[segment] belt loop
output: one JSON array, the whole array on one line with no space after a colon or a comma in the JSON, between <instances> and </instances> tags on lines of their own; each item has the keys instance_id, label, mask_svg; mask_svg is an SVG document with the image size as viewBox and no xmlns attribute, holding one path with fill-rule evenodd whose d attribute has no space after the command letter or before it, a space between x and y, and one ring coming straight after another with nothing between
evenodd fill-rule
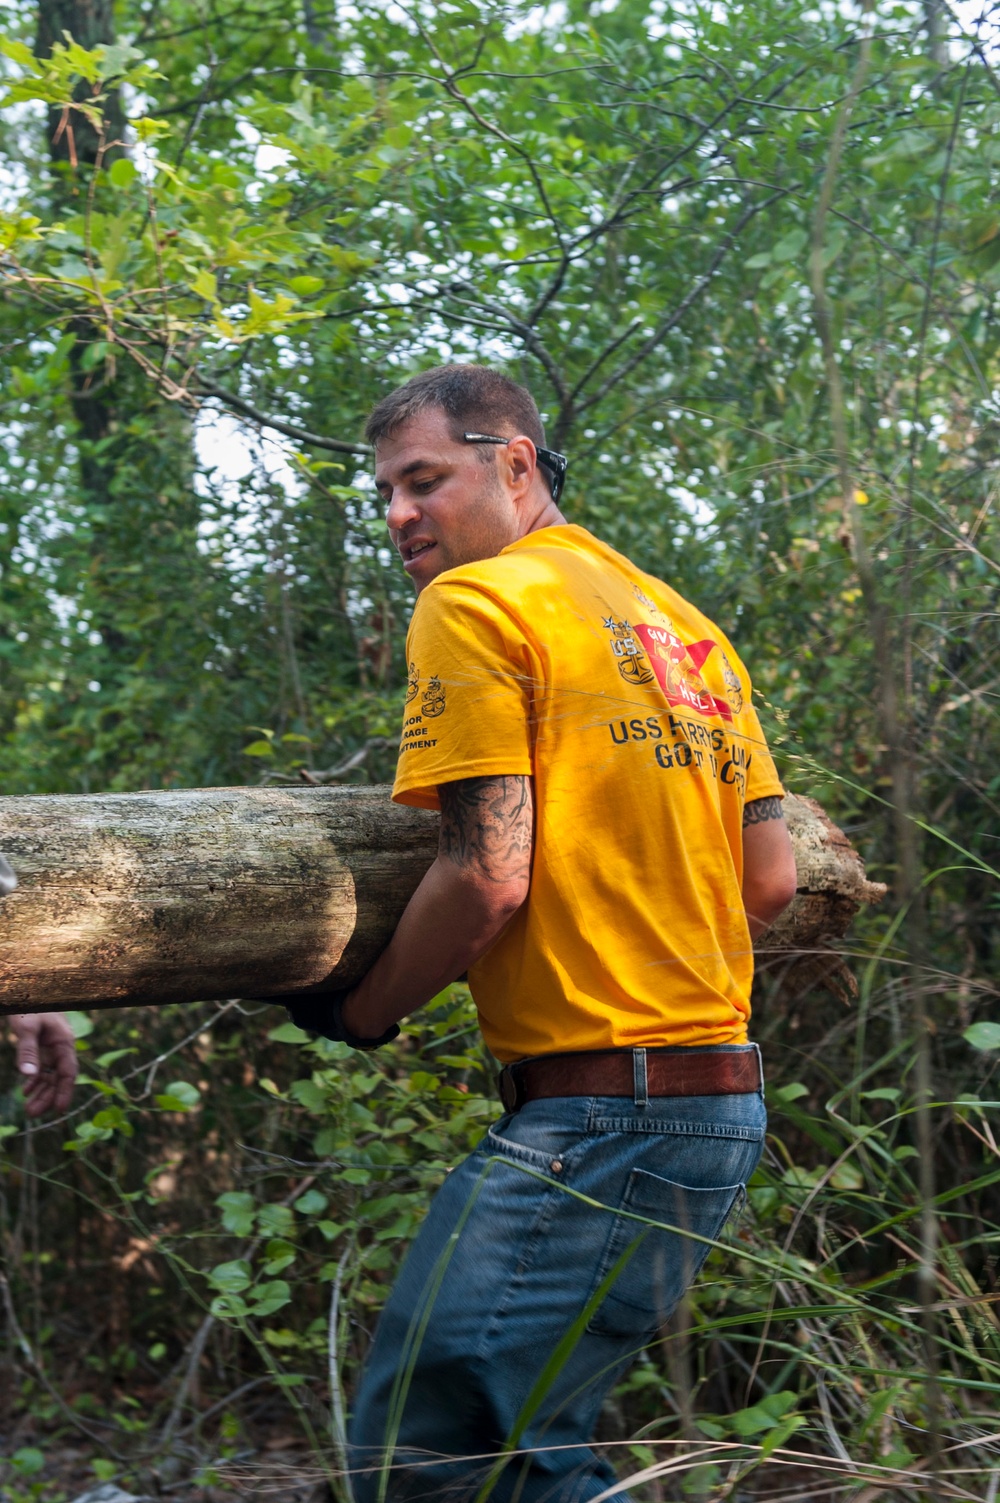
<instances>
[{"instance_id":1,"label":"belt loop","mask_svg":"<svg viewBox=\"0 0 1000 1503\"><path fill-rule=\"evenodd\" d=\"M511 1066L507 1065L502 1068L497 1078L501 1102L506 1113L515 1113L519 1106L517 1081Z\"/></svg>"},{"instance_id":2,"label":"belt loop","mask_svg":"<svg viewBox=\"0 0 1000 1503\"><path fill-rule=\"evenodd\" d=\"M634 1103L637 1108L645 1108L648 1104L647 1050L641 1047L632 1049L633 1065Z\"/></svg>"},{"instance_id":3,"label":"belt loop","mask_svg":"<svg viewBox=\"0 0 1000 1503\"><path fill-rule=\"evenodd\" d=\"M759 1089L759 1093L763 1102L765 1099L765 1090L763 1064L761 1050L759 1044L753 1043L752 1047L755 1051L757 1056L760 1082Z\"/></svg>"}]
</instances>

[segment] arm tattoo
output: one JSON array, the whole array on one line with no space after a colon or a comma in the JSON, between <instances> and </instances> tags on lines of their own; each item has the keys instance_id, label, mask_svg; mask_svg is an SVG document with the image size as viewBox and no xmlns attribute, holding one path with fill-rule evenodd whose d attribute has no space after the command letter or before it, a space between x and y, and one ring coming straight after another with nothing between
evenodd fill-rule
<instances>
[{"instance_id":1,"label":"arm tattoo","mask_svg":"<svg viewBox=\"0 0 1000 1503\"><path fill-rule=\"evenodd\" d=\"M532 851L534 814L532 779L529 775L472 777L440 785L441 822L438 852L460 867L472 869L492 882L501 883L529 877Z\"/></svg>"},{"instance_id":2,"label":"arm tattoo","mask_svg":"<svg viewBox=\"0 0 1000 1503\"><path fill-rule=\"evenodd\" d=\"M743 814L743 827L773 820L780 820L784 819L782 804L782 798L778 796L770 796L764 798L753 800L745 804Z\"/></svg>"}]
</instances>

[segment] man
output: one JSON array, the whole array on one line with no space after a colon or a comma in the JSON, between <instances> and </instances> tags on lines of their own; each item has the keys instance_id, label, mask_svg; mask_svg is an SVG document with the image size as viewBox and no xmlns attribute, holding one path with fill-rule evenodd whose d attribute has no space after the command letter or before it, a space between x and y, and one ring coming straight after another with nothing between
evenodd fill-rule
<instances>
[{"instance_id":1,"label":"man","mask_svg":"<svg viewBox=\"0 0 1000 1503\"><path fill-rule=\"evenodd\" d=\"M356 1500L474 1498L563 1503L598 1497L615 1477L586 1445L604 1393L675 1306L739 1198L760 1154L765 1121L757 1050L746 1042L753 937L789 903L796 884L777 776L751 705L747 675L724 635L679 595L564 518L556 505L566 461L546 449L538 410L526 390L487 368L460 365L424 372L377 404L367 425L390 534L419 596L407 641L409 680L394 798L441 811L440 852L405 911L390 944L360 985L337 1000L293 1003L295 1020L363 1048L394 1038L397 1022L467 971L487 1045L502 1063L505 1113L439 1192L390 1296L359 1388L351 1433Z\"/></svg>"},{"instance_id":2,"label":"man","mask_svg":"<svg viewBox=\"0 0 1000 1503\"><path fill-rule=\"evenodd\" d=\"M34 1118L52 1109L63 1113L69 1106L78 1069L74 1035L66 1019L58 1014L23 1014L10 1016L9 1023L15 1041L17 1069L23 1078L26 1113ZM7 859L0 853L0 900L17 888L17 878Z\"/></svg>"}]
</instances>

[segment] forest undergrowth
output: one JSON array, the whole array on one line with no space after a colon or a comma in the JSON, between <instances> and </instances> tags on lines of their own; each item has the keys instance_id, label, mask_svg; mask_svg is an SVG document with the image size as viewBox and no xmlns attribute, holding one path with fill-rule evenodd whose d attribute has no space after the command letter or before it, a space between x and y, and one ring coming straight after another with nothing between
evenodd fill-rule
<instances>
[{"instance_id":1,"label":"forest undergrowth","mask_svg":"<svg viewBox=\"0 0 1000 1503\"><path fill-rule=\"evenodd\" d=\"M79 1102L62 1123L4 1128L2 1224L7 1345L4 1367L5 1495L13 1500L70 1498L100 1478L144 1496L345 1498L343 1427L354 1379L392 1276L437 1184L498 1110L465 987L455 987L375 1060L303 1035L276 1009L237 1003L164 1009L152 1019L123 1013L77 1017L84 1074ZM912 1049L879 948L888 925L873 921L864 989L851 1005L814 991L798 999L760 998L758 1030L768 1064L769 1145L740 1218L710 1258L686 1304L608 1399L598 1434L638 1498L992 1498L997 1487L1000 1335L996 1311L1000 1150L994 1137L997 1056L965 1044L940 1061L939 1080L952 1082L930 1106L940 1187L934 1203L940 1241L930 1322L918 1298L921 1202L916 1167ZM17 1115L7 1075L6 1117Z\"/></svg>"}]
</instances>

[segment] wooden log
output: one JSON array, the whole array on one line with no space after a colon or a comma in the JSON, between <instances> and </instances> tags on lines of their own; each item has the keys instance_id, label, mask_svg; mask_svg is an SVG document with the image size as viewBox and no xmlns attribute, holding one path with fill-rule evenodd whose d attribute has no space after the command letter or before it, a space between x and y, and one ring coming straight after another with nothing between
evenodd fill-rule
<instances>
[{"instance_id":1,"label":"wooden log","mask_svg":"<svg viewBox=\"0 0 1000 1503\"><path fill-rule=\"evenodd\" d=\"M857 994L857 981L839 946L861 906L879 904L887 892L886 885L868 881L863 861L845 834L831 821L819 803L808 797L788 794L784 801L784 812L795 851L797 872L797 894L791 905L760 938L755 946L758 977L777 972L782 996L787 1002L821 985L845 1002Z\"/></svg>"},{"instance_id":2,"label":"wooden log","mask_svg":"<svg viewBox=\"0 0 1000 1503\"><path fill-rule=\"evenodd\" d=\"M17 873L18 887L0 901L0 1013L146 1005L277 994L323 981L347 986L362 975L388 940L412 891L437 852L437 816L392 804L386 787L284 789L250 788L0 799L0 847ZM866 883L859 856L816 805L790 796L786 806L806 886L783 921L779 943L786 955L801 932L810 948L842 935L861 902L877 900L883 890Z\"/></svg>"},{"instance_id":3,"label":"wooden log","mask_svg":"<svg viewBox=\"0 0 1000 1503\"><path fill-rule=\"evenodd\" d=\"M227 789L0 799L0 847L17 873L18 887L0 902L0 1012L35 1011L170 1003L278 993L330 979L344 986L359 977L387 942L408 898L437 852L437 816L391 804L387 787L355 787L336 789Z\"/></svg>"}]
</instances>

